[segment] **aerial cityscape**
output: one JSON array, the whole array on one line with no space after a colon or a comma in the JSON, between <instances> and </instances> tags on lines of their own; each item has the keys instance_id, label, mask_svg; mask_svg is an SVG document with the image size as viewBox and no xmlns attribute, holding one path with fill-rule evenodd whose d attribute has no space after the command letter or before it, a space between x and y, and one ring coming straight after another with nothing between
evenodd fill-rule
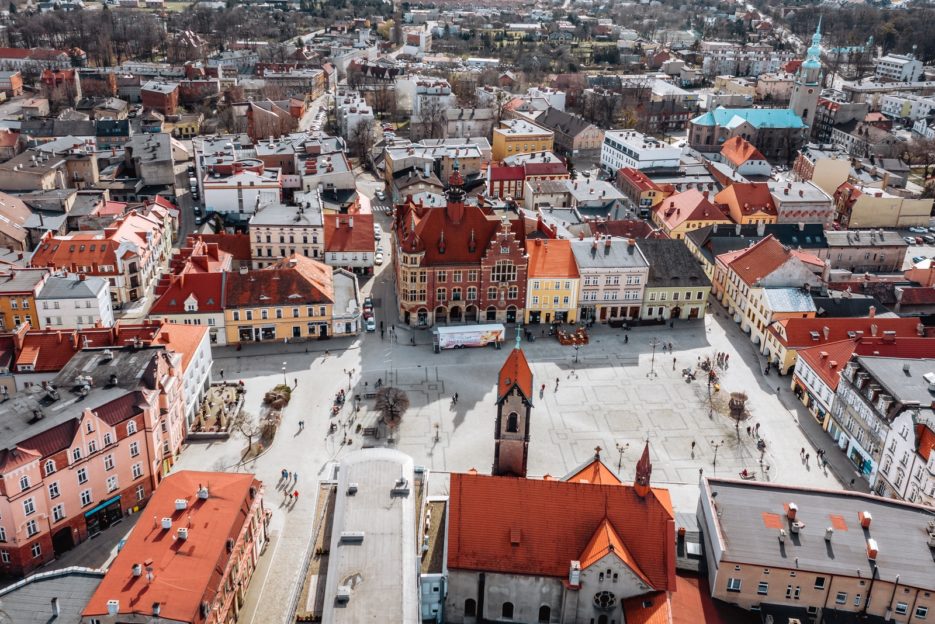
<instances>
[{"instance_id":1,"label":"aerial cityscape","mask_svg":"<svg viewBox=\"0 0 935 624\"><path fill-rule=\"evenodd\" d=\"M935 620L935 64L934 9L922 0L730 1L480 0L469 6L445 0L13 0L0 9L0 624L488 624L921 624Z\"/></svg>"}]
</instances>

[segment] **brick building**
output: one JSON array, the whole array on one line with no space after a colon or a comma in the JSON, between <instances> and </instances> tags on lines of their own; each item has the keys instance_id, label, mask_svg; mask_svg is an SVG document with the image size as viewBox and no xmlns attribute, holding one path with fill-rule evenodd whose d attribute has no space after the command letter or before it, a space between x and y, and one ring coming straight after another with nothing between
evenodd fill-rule
<instances>
[{"instance_id":1,"label":"brick building","mask_svg":"<svg viewBox=\"0 0 935 624\"><path fill-rule=\"evenodd\" d=\"M179 104L179 84L157 81L150 81L142 85L140 93L141 100L144 107L158 112L164 115L172 115L176 114Z\"/></svg>"},{"instance_id":2,"label":"brick building","mask_svg":"<svg viewBox=\"0 0 935 624\"><path fill-rule=\"evenodd\" d=\"M480 204L466 204L461 173L456 164L449 182L446 204L435 207L410 200L398 207L394 224L396 247L393 257L399 300L399 319L408 325L429 326L437 323L490 321L515 322L522 317L526 293L528 258L525 248L525 230L522 220L498 217Z\"/></svg>"}]
</instances>

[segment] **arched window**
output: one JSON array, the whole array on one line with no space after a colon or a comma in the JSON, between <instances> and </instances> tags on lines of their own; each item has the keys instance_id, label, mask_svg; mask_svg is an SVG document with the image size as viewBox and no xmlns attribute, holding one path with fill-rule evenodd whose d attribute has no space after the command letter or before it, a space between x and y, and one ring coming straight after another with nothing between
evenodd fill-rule
<instances>
[{"instance_id":1,"label":"arched window","mask_svg":"<svg viewBox=\"0 0 935 624\"><path fill-rule=\"evenodd\" d=\"M465 600L464 607L464 615L467 616L472 617L476 616L476 602L473 598L469 598Z\"/></svg>"},{"instance_id":2,"label":"arched window","mask_svg":"<svg viewBox=\"0 0 935 624\"><path fill-rule=\"evenodd\" d=\"M56 471L56 465L53 460L49 460L45 462L44 468L45 474L47 476Z\"/></svg>"},{"instance_id":3,"label":"arched window","mask_svg":"<svg viewBox=\"0 0 935 624\"><path fill-rule=\"evenodd\" d=\"M513 603L509 602L505 602L502 606L502 617L512 619L513 617L514 608Z\"/></svg>"},{"instance_id":4,"label":"arched window","mask_svg":"<svg viewBox=\"0 0 935 624\"><path fill-rule=\"evenodd\" d=\"M550 620L551 610L548 605L544 605L540 607L539 612L538 623L548 623Z\"/></svg>"},{"instance_id":5,"label":"arched window","mask_svg":"<svg viewBox=\"0 0 935 624\"><path fill-rule=\"evenodd\" d=\"M512 412L508 415L507 428L507 432L514 433L518 432L519 429L518 424L518 415L516 412Z\"/></svg>"}]
</instances>

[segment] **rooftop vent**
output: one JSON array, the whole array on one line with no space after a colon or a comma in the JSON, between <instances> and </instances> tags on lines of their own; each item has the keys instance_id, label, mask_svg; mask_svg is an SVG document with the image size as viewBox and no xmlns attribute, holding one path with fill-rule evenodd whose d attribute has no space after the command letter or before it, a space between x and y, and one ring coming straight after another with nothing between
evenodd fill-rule
<instances>
[{"instance_id":1,"label":"rooftop vent","mask_svg":"<svg viewBox=\"0 0 935 624\"><path fill-rule=\"evenodd\" d=\"M346 494L349 496L356 494L358 490L358 484L355 482L351 482L353 483L349 483L347 489Z\"/></svg>"},{"instance_id":2,"label":"rooftop vent","mask_svg":"<svg viewBox=\"0 0 935 624\"><path fill-rule=\"evenodd\" d=\"M862 528L869 529L872 521L872 517L871 512L867 511L862 511L858 513L859 522Z\"/></svg>"},{"instance_id":3,"label":"rooftop vent","mask_svg":"<svg viewBox=\"0 0 935 624\"><path fill-rule=\"evenodd\" d=\"M392 489L392 495L400 495L407 496L410 491L408 480L404 477L400 477L395 483Z\"/></svg>"},{"instance_id":4,"label":"rooftop vent","mask_svg":"<svg viewBox=\"0 0 935 624\"><path fill-rule=\"evenodd\" d=\"M365 532L361 531L342 531L340 535L340 543L343 543L347 544L352 543L360 543L364 540Z\"/></svg>"},{"instance_id":5,"label":"rooftop vent","mask_svg":"<svg viewBox=\"0 0 935 624\"><path fill-rule=\"evenodd\" d=\"M209 497L209 492L208 487L199 485L198 489L197 494L198 499L203 500L207 500Z\"/></svg>"},{"instance_id":6,"label":"rooftop vent","mask_svg":"<svg viewBox=\"0 0 935 624\"><path fill-rule=\"evenodd\" d=\"M180 527L177 531L177 538L180 540L187 540L188 536L188 531L190 530L186 527Z\"/></svg>"},{"instance_id":7,"label":"rooftop vent","mask_svg":"<svg viewBox=\"0 0 935 624\"><path fill-rule=\"evenodd\" d=\"M337 587L335 600L340 604L346 604L350 599L351 590L350 586L346 585L341 585Z\"/></svg>"},{"instance_id":8,"label":"rooftop vent","mask_svg":"<svg viewBox=\"0 0 935 624\"><path fill-rule=\"evenodd\" d=\"M142 565L138 563L134 563L132 567L132 576L136 577L140 577L142 574Z\"/></svg>"},{"instance_id":9,"label":"rooftop vent","mask_svg":"<svg viewBox=\"0 0 935 624\"><path fill-rule=\"evenodd\" d=\"M161 525L163 529L167 530L171 529L172 525L172 518L170 517L163 517L161 521Z\"/></svg>"},{"instance_id":10,"label":"rooftop vent","mask_svg":"<svg viewBox=\"0 0 935 624\"><path fill-rule=\"evenodd\" d=\"M175 500L175 509L178 511L183 510L187 508L187 500L183 498L179 498Z\"/></svg>"},{"instance_id":11,"label":"rooftop vent","mask_svg":"<svg viewBox=\"0 0 935 624\"><path fill-rule=\"evenodd\" d=\"M107 608L109 616L115 616L119 613L120 605L120 601L115 599L107 600Z\"/></svg>"},{"instance_id":12,"label":"rooftop vent","mask_svg":"<svg viewBox=\"0 0 935 624\"><path fill-rule=\"evenodd\" d=\"M877 559L878 551L878 545L875 539L871 538L867 538L867 555L868 559L873 560Z\"/></svg>"},{"instance_id":13,"label":"rooftop vent","mask_svg":"<svg viewBox=\"0 0 935 624\"><path fill-rule=\"evenodd\" d=\"M787 507L786 514L788 519L794 521L796 518L798 507L794 502L790 502Z\"/></svg>"}]
</instances>

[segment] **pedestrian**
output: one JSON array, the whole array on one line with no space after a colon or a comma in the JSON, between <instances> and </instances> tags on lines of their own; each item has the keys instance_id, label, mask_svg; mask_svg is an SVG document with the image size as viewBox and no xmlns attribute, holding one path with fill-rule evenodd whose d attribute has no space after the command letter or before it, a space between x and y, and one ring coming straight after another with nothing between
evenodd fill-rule
<instances>
[{"instance_id":1,"label":"pedestrian","mask_svg":"<svg viewBox=\"0 0 935 624\"><path fill-rule=\"evenodd\" d=\"M672 353L673 351L673 345L670 341L668 344L668 346L669 352Z\"/></svg>"},{"instance_id":2,"label":"pedestrian","mask_svg":"<svg viewBox=\"0 0 935 624\"><path fill-rule=\"evenodd\" d=\"M286 480L287 478L287 471L284 467L281 471L281 480Z\"/></svg>"},{"instance_id":3,"label":"pedestrian","mask_svg":"<svg viewBox=\"0 0 935 624\"><path fill-rule=\"evenodd\" d=\"M804 457L805 454L805 450L803 446L800 451L800 457Z\"/></svg>"},{"instance_id":4,"label":"pedestrian","mask_svg":"<svg viewBox=\"0 0 935 624\"><path fill-rule=\"evenodd\" d=\"M293 499L293 494L291 491L289 494L289 497L290 503Z\"/></svg>"},{"instance_id":5,"label":"pedestrian","mask_svg":"<svg viewBox=\"0 0 935 624\"><path fill-rule=\"evenodd\" d=\"M757 435L760 427L760 423L756 423L755 428Z\"/></svg>"},{"instance_id":6,"label":"pedestrian","mask_svg":"<svg viewBox=\"0 0 935 624\"><path fill-rule=\"evenodd\" d=\"M849 487L853 488L855 485L855 478L852 478L849 483Z\"/></svg>"},{"instance_id":7,"label":"pedestrian","mask_svg":"<svg viewBox=\"0 0 935 624\"><path fill-rule=\"evenodd\" d=\"M806 465L808 465L810 458L810 453L806 453L805 457L805 461Z\"/></svg>"},{"instance_id":8,"label":"pedestrian","mask_svg":"<svg viewBox=\"0 0 935 624\"><path fill-rule=\"evenodd\" d=\"M693 453L696 446L696 442L694 440L691 443L691 447Z\"/></svg>"},{"instance_id":9,"label":"pedestrian","mask_svg":"<svg viewBox=\"0 0 935 624\"><path fill-rule=\"evenodd\" d=\"M459 398L459 394L456 392L454 395L454 403L457 404Z\"/></svg>"},{"instance_id":10,"label":"pedestrian","mask_svg":"<svg viewBox=\"0 0 935 624\"><path fill-rule=\"evenodd\" d=\"M749 437L750 434L751 436L752 428L749 426L746 427L746 431Z\"/></svg>"},{"instance_id":11,"label":"pedestrian","mask_svg":"<svg viewBox=\"0 0 935 624\"><path fill-rule=\"evenodd\" d=\"M297 388L298 383L298 379L296 377L294 380L294 388Z\"/></svg>"},{"instance_id":12,"label":"pedestrian","mask_svg":"<svg viewBox=\"0 0 935 624\"><path fill-rule=\"evenodd\" d=\"M676 370L676 358L673 358L672 371Z\"/></svg>"},{"instance_id":13,"label":"pedestrian","mask_svg":"<svg viewBox=\"0 0 935 624\"><path fill-rule=\"evenodd\" d=\"M628 342L628 334L625 334L624 343L627 344Z\"/></svg>"},{"instance_id":14,"label":"pedestrian","mask_svg":"<svg viewBox=\"0 0 935 624\"><path fill-rule=\"evenodd\" d=\"M299 493L296 489L293 493L294 501L297 502L299 495Z\"/></svg>"},{"instance_id":15,"label":"pedestrian","mask_svg":"<svg viewBox=\"0 0 935 624\"><path fill-rule=\"evenodd\" d=\"M384 338L384 331L382 328L380 331L381 340L385 339Z\"/></svg>"},{"instance_id":16,"label":"pedestrian","mask_svg":"<svg viewBox=\"0 0 935 624\"><path fill-rule=\"evenodd\" d=\"M560 378L556 377L555 384L555 389L556 393L559 387L559 379Z\"/></svg>"}]
</instances>

